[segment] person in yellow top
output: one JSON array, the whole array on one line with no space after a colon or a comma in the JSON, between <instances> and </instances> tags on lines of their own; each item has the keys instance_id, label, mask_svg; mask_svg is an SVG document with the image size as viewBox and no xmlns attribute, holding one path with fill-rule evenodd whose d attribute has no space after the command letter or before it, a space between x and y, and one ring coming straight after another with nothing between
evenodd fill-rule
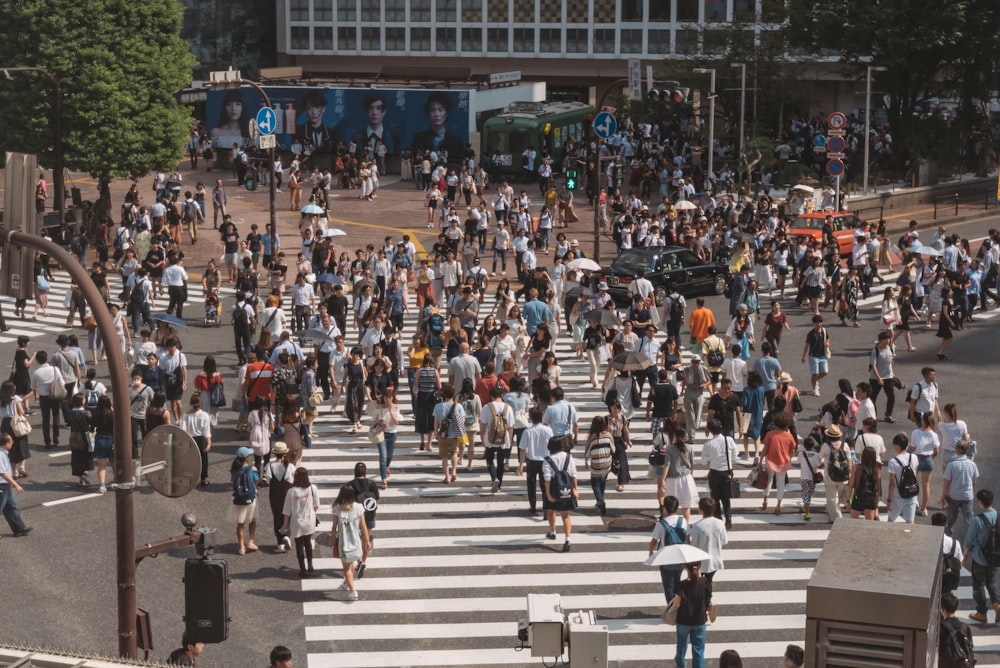
<instances>
[{"instance_id":1,"label":"person in yellow top","mask_svg":"<svg viewBox=\"0 0 1000 668\"><path fill-rule=\"evenodd\" d=\"M412 344L406 351L408 358L407 377L409 386L411 391L411 408L415 413L417 392L416 385L416 375L418 370L423 367L424 358L432 353L427 343L427 339L425 334L419 331L413 335Z\"/></svg>"},{"instance_id":2,"label":"person in yellow top","mask_svg":"<svg viewBox=\"0 0 1000 668\"><path fill-rule=\"evenodd\" d=\"M558 200L558 193L553 183L550 183L548 188L544 195L544 205L548 207L549 211L553 212L553 227L558 227L560 222L559 217L560 212L557 206Z\"/></svg>"},{"instance_id":3,"label":"person in yellow top","mask_svg":"<svg viewBox=\"0 0 1000 668\"><path fill-rule=\"evenodd\" d=\"M705 306L705 299L699 296L696 300L696 307L690 314L688 323L690 331L690 339L691 349L693 353L701 354L702 350L701 344L709 334L708 328L715 325L715 320L713 312Z\"/></svg>"}]
</instances>

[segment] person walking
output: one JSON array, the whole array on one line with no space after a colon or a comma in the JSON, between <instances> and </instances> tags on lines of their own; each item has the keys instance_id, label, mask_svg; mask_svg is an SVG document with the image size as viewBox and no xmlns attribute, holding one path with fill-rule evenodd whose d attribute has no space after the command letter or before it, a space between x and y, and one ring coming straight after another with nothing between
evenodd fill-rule
<instances>
[{"instance_id":1,"label":"person walking","mask_svg":"<svg viewBox=\"0 0 1000 668\"><path fill-rule=\"evenodd\" d=\"M200 486L204 487L209 484L208 475L208 454L212 446L212 417L202 408L202 394L196 393L189 398L189 410L182 416L179 425L184 431L191 435L198 447L201 457Z\"/></svg>"},{"instance_id":2,"label":"person walking","mask_svg":"<svg viewBox=\"0 0 1000 668\"><path fill-rule=\"evenodd\" d=\"M282 531L284 520L284 506L287 494L292 485L296 468L295 461L295 455L284 441L277 441L272 446L272 454L274 458L265 466L263 478L264 483L268 488L269 504L272 514L273 527L277 552L287 552L291 546L291 538Z\"/></svg>"},{"instance_id":3,"label":"person walking","mask_svg":"<svg viewBox=\"0 0 1000 668\"><path fill-rule=\"evenodd\" d=\"M693 443L698 425L701 420L701 415L704 402L704 393L711 389L711 378L707 370L703 368L701 355L696 354L691 356L691 363L684 371L682 376L684 415L688 442Z\"/></svg>"},{"instance_id":4,"label":"person walking","mask_svg":"<svg viewBox=\"0 0 1000 668\"><path fill-rule=\"evenodd\" d=\"M990 604L998 617L1000 617L1000 590L997 585L997 567L993 565L994 554L987 554L986 549L990 536L997 521L997 511L993 508L994 496L992 490L982 489L977 492L976 497L980 511L969 527L965 537L964 545L963 562L972 575L972 592L977 610L969 615L971 619L984 624L988 623L988 604Z\"/></svg>"},{"instance_id":5,"label":"person walking","mask_svg":"<svg viewBox=\"0 0 1000 668\"><path fill-rule=\"evenodd\" d=\"M701 574L705 579L708 586L706 604L710 616L714 622L715 611L712 603L713 583L714 574L725 568L721 549L728 544L728 537L723 521L715 517L716 507L716 502L708 496L699 500L698 505L702 518L691 526L690 537L690 544L707 552L710 556L701 562Z\"/></svg>"},{"instance_id":6,"label":"person walking","mask_svg":"<svg viewBox=\"0 0 1000 668\"><path fill-rule=\"evenodd\" d=\"M9 453L13 446L13 440L9 434L0 434L0 509L12 532L15 537L23 537L32 531L32 527L27 526L21 518L14 493L23 493L23 487L14 479L9 457Z\"/></svg>"},{"instance_id":7,"label":"person walking","mask_svg":"<svg viewBox=\"0 0 1000 668\"><path fill-rule=\"evenodd\" d=\"M831 523L842 516L841 507L846 504L846 491L849 479L852 459L850 447L842 439L842 432L837 425L833 424L824 431L824 439L820 451L820 458L826 471L825 484L827 517Z\"/></svg>"},{"instance_id":8,"label":"person walking","mask_svg":"<svg viewBox=\"0 0 1000 668\"><path fill-rule=\"evenodd\" d=\"M977 464L967 457L969 442L964 440L957 443L955 449L955 457L946 466L943 477L943 485L940 506L946 507L947 519L947 527L950 534L956 537L960 537L966 533L972 520L975 486L979 476ZM956 531L957 521L960 512L963 518L965 531L961 533Z\"/></svg>"},{"instance_id":9,"label":"person walking","mask_svg":"<svg viewBox=\"0 0 1000 668\"><path fill-rule=\"evenodd\" d=\"M768 498L772 480L776 479L776 505L774 511L774 515L780 515L787 477L787 473L791 467L791 458L795 455L797 443L789 431L791 416L784 411L775 415L773 419L773 428L764 436L763 443L762 457L768 476L768 483L763 492L763 502L760 510L766 510L768 506Z\"/></svg>"},{"instance_id":10,"label":"person walking","mask_svg":"<svg viewBox=\"0 0 1000 668\"><path fill-rule=\"evenodd\" d=\"M572 523L570 512L577 507L579 495L577 484L577 470L571 454L563 448L563 443L558 439L550 439L547 446L548 456L543 459L542 474L544 481L544 505L549 530L545 537L553 541L556 537L556 514L559 513L563 527L565 539L562 552L570 552L571 546Z\"/></svg>"},{"instance_id":11,"label":"person walking","mask_svg":"<svg viewBox=\"0 0 1000 668\"><path fill-rule=\"evenodd\" d=\"M857 519L863 514L865 520L878 520L878 505L881 494L881 474L874 448L866 447L863 452L859 464L852 469L850 480L846 491L847 497L850 501L850 514L853 519Z\"/></svg>"},{"instance_id":12,"label":"person walking","mask_svg":"<svg viewBox=\"0 0 1000 668\"><path fill-rule=\"evenodd\" d=\"M733 478L733 463L738 455L735 440L731 437L723 435L721 422L715 418L708 422L708 429L711 436L702 446L701 463L708 468L708 482L711 498L716 502L715 517L720 518L724 516L726 530L731 529L731 485Z\"/></svg>"},{"instance_id":13,"label":"person walking","mask_svg":"<svg viewBox=\"0 0 1000 668\"><path fill-rule=\"evenodd\" d=\"M442 400L435 405L433 413L434 417L434 432L437 436L441 465L444 476L443 484L451 484L457 480L459 442L467 437L465 411L456 395L455 387L449 383L445 383L441 388Z\"/></svg>"},{"instance_id":14,"label":"person walking","mask_svg":"<svg viewBox=\"0 0 1000 668\"><path fill-rule=\"evenodd\" d=\"M333 547L334 557L341 559L344 577L344 582L339 589L348 592L348 601L358 601L358 593L355 586L355 564L359 561L365 561L371 548L371 543L363 507L356 500L356 492L349 483L341 488L333 505L334 520L329 543Z\"/></svg>"},{"instance_id":15,"label":"person walking","mask_svg":"<svg viewBox=\"0 0 1000 668\"><path fill-rule=\"evenodd\" d=\"M537 514L537 491L540 486L544 494L544 481L542 477L542 464L547 453L547 445L553 434L551 429L542 423L544 412L536 406L527 411L530 424L522 433L518 440L519 456L518 476L525 475L525 469L527 464L527 491L529 506L529 510L532 515Z\"/></svg>"},{"instance_id":16,"label":"person walking","mask_svg":"<svg viewBox=\"0 0 1000 668\"><path fill-rule=\"evenodd\" d=\"M312 538L317 526L317 513L319 509L319 495L317 487L310 482L308 469L300 467L295 470L291 488L287 491L282 512L284 520L280 531L294 541L297 559L300 567L299 574L300 578L309 577L314 571Z\"/></svg>"},{"instance_id":17,"label":"person walking","mask_svg":"<svg viewBox=\"0 0 1000 668\"><path fill-rule=\"evenodd\" d=\"M811 319L813 327L807 335L801 361L804 365L808 360L810 375L810 381L812 388L811 395L820 397L819 381L827 375L829 370L830 338L823 324L823 317L817 313Z\"/></svg>"},{"instance_id":18,"label":"person walking","mask_svg":"<svg viewBox=\"0 0 1000 668\"><path fill-rule=\"evenodd\" d=\"M710 607L710 594L708 580L700 574L701 563L686 564L688 578L678 584L672 605L677 608L676 643L675 664L680 668L686 668L686 658L688 643L691 645L693 668L705 668L705 638L708 619L715 617L714 607Z\"/></svg>"},{"instance_id":19,"label":"person walking","mask_svg":"<svg viewBox=\"0 0 1000 668\"><path fill-rule=\"evenodd\" d=\"M676 515L679 505L677 498L667 495L660 507L660 518L654 526L648 548L648 553L651 557L657 550L670 545L681 545L689 542L689 526L683 516ZM683 566L670 564L659 566L661 581L668 607L673 605L677 585L680 581Z\"/></svg>"},{"instance_id":20,"label":"person walking","mask_svg":"<svg viewBox=\"0 0 1000 668\"><path fill-rule=\"evenodd\" d=\"M890 522L894 522L901 516L906 523L914 523L917 507L918 493L905 498L898 487L905 467L909 467L914 474L917 470L918 462L916 456L907 451L909 444L909 438L904 434L900 433L895 436L892 441L895 456L887 462L887 468L889 475L887 507Z\"/></svg>"},{"instance_id":21,"label":"person walking","mask_svg":"<svg viewBox=\"0 0 1000 668\"><path fill-rule=\"evenodd\" d=\"M490 400L483 408L480 414L481 427L480 432L485 454L486 467L491 479L491 490L494 494L500 491L513 439L514 412L510 405L503 401L504 389L499 385L494 385L490 390ZM607 468L610 470L610 456Z\"/></svg>"},{"instance_id":22,"label":"person walking","mask_svg":"<svg viewBox=\"0 0 1000 668\"><path fill-rule=\"evenodd\" d=\"M884 391L886 396L886 408L884 414L885 421L894 424L895 420L892 415L895 404L895 385L894 366L895 350L892 344L893 336L892 332L887 330L879 333L876 346L872 349L869 355L869 377L872 391L870 399L874 404L880 393Z\"/></svg>"},{"instance_id":23,"label":"person walking","mask_svg":"<svg viewBox=\"0 0 1000 668\"><path fill-rule=\"evenodd\" d=\"M608 476L612 469L613 447L613 441L611 433L608 428L606 416L594 416L588 434L584 452L585 468L591 471L590 484L595 496L596 504L602 516L606 514L606 508L605 495Z\"/></svg>"},{"instance_id":24,"label":"person walking","mask_svg":"<svg viewBox=\"0 0 1000 668\"><path fill-rule=\"evenodd\" d=\"M257 522L257 489L259 481L259 475L254 463L254 451L245 445L238 449L230 470L233 495L231 517L236 523L236 531L238 543L238 552L241 556L259 549L254 541Z\"/></svg>"},{"instance_id":25,"label":"person walking","mask_svg":"<svg viewBox=\"0 0 1000 668\"><path fill-rule=\"evenodd\" d=\"M683 440L675 436L666 444L665 455L665 462L658 487L663 489L664 497L672 496L678 499L680 509L685 521L690 522L691 508L698 504L699 496L693 475L694 463L694 457L693 448L689 447Z\"/></svg>"}]
</instances>

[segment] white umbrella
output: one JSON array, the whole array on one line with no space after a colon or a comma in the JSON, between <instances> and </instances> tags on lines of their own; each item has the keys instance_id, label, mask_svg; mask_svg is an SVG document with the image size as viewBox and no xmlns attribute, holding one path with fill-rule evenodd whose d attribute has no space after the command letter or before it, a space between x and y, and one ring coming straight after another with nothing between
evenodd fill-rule
<instances>
[{"instance_id":1,"label":"white umbrella","mask_svg":"<svg viewBox=\"0 0 1000 668\"><path fill-rule=\"evenodd\" d=\"M323 237L332 237L347 236L346 232L340 229L336 228L330 228L324 231Z\"/></svg>"},{"instance_id":2,"label":"white umbrella","mask_svg":"<svg viewBox=\"0 0 1000 668\"><path fill-rule=\"evenodd\" d=\"M674 544L663 547L647 558L643 563L648 566L659 566L682 565L693 563L699 563L706 559L710 558L710 554L699 548L685 543L683 544Z\"/></svg>"},{"instance_id":3,"label":"white umbrella","mask_svg":"<svg viewBox=\"0 0 1000 668\"><path fill-rule=\"evenodd\" d=\"M937 256L941 256L942 252L933 247L925 245L919 242L915 242L910 245L909 250L912 253L923 255Z\"/></svg>"},{"instance_id":4,"label":"white umbrella","mask_svg":"<svg viewBox=\"0 0 1000 668\"><path fill-rule=\"evenodd\" d=\"M696 204L688 200L680 200L673 205L673 209L682 211L689 210L694 210L698 208Z\"/></svg>"},{"instance_id":5,"label":"white umbrella","mask_svg":"<svg viewBox=\"0 0 1000 668\"><path fill-rule=\"evenodd\" d=\"M568 263L567 268L578 270L600 271L601 267L599 263L589 258L579 258Z\"/></svg>"},{"instance_id":6,"label":"white umbrella","mask_svg":"<svg viewBox=\"0 0 1000 668\"><path fill-rule=\"evenodd\" d=\"M806 194L811 195L815 194L815 189L807 185L801 183L792 187L792 190L799 191Z\"/></svg>"}]
</instances>

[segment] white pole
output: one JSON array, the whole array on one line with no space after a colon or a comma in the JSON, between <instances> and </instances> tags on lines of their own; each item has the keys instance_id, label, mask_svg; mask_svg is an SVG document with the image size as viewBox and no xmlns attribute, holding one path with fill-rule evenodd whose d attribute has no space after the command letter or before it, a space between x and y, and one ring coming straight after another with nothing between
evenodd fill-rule
<instances>
[{"instance_id":1,"label":"white pole","mask_svg":"<svg viewBox=\"0 0 1000 668\"><path fill-rule=\"evenodd\" d=\"M870 101L871 93L871 78L872 68L870 65L867 67L866 80L865 113L864 150L863 179L863 195L867 195L869 176L869 170L870 132L870 113L871 105Z\"/></svg>"}]
</instances>

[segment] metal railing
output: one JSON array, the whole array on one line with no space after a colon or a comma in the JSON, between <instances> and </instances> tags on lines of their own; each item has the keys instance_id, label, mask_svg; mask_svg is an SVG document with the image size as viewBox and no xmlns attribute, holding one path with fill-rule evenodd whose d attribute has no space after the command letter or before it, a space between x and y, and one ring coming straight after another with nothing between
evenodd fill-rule
<instances>
[{"instance_id":1,"label":"metal railing","mask_svg":"<svg viewBox=\"0 0 1000 668\"><path fill-rule=\"evenodd\" d=\"M884 217L884 205L880 205L878 206L861 208L853 211L855 217L865 222L876 222ZM879 215L875 216L869 217L862 216L862 212L868 212L870 211L877 211Z\"/></svg>"},{"instance_id":2,"label":"metal railing","mask_svg":"<svg viewBox=\"0 0 1000 668\"><path fill-rule=\"evenodd\" d=\"M959 206L960 198L957 192L956 193L934 197L933 220L937 219L939 204L946 201L954 202L955 211L955 215L957 218L959 211Z\"/></svg>"}]
</instances>

